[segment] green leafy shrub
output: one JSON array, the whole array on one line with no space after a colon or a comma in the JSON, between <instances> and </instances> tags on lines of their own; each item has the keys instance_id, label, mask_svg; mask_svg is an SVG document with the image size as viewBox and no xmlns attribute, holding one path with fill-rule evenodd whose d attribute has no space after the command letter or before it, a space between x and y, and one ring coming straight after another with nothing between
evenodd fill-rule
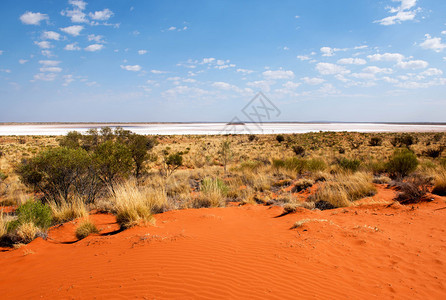
<instances>
[{"instance_id":1,"label":"green leafy shrub","mask_svg":"<svg viewBox=\"0 0 446 300\"><path fill-rule=\"evenodd\" d=\"M346 171L356 172L359 168L361 164L361 161L356 159L341 158L337 158L335 161L336 164L342 169Z\"/></svg>"},{"instance_id":2,"label":"green leafy shrub","mask_svg":"<svg viewBox=\"0 0 446 300\"><path fill-rule=\"evenodd\" d=\"M415 154L411 151L405 148L395 150L392 156L389 160L386 165L387 172L388 172L391 178L395 178L400 177L400 178L405 177L414 171L415 171L419 163L417 158Z\"/></svg>"},{"instance_id":3,"label":"green leafy shrub","mask_svg":"<svg viewBox=\"0 0 446 300\"><path fill-rule=\"evenodd\" d=\"M51 208L47 205L39 201L29 200L23 204L18 207L16 211L17 219L9 223L9 230L13 230L17 228L22 224L31 223L41 229L46 230L52 225L52 219Z\"/></svg>"},{"instance_id":4,"label":"green leafy shrub","mask_svg":"<svg viewBox=\"0 0 446 300\"><path fill-rule=\"evenodd\" d=\"M327 165L324 160L316 158L312 158L314 159L308 159L306 163L306 169L311 172L324 171L327 167Z\"/></svg>"}]
</instances>

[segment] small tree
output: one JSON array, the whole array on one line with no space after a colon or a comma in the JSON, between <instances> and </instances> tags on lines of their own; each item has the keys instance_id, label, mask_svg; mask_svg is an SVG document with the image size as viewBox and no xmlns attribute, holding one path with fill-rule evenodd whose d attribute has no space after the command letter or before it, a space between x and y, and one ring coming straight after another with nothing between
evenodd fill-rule
<instances>
[{"instance_id":1,"label":"small tree","mask_svg":"<svg viewBox=\"0 0 446 300\"><path fill-rule=\"evenodd\" d=\"M165 156L165 162L166 178L170 176L175 170L182 166L183 162L183 158L181 154L178 152Z\"/></svg>"},{"instance_id":2,"label":"small tree","mask_svg":"<svg viewBox=\"0 0 446 300\"><path fill-rule=\"evenodd\" d=\"M60 141L59 140L59 144L61 147L74 148L79 148L80 146L80 141L82 138L82 134L76 131L69 131L66 136L62 137Z\"/></svg>"},{"instance_id":3,"label":"small tree","mask_svg":"<svg viewBox=\"0 0 446 300\"><path fill-rule=\"evenodd\" d=\"M128 139L128 144L131 154L133 160L135 165L135 171L134 173L136 177L140 176L143 166L144 162L149 159L149 151L154 147L156 143L155 139L144 136L143 135L131 134Z\"/></svg>"},{"instance_id":4,"label":"small tree","mask_svg":"<svg viewBox=\"0 0 446 300\"><path fill-rule=\"evenodd\" d=\"M93 157L96 171L101 181L112 189L115 182L118 178L124 178L129 176L133 168L133 163L131 151L127 146L118 141L109 140L100 144L94 152Z\"/></svg>"},{"instance_id":5,"label":"small tree","mask_svg":"<svg viewBox=\"0 0 446 300\"><path fill-rule=\"evenodd\" d=\"M231 144L230 141L226 140L221 142L220 147L219 154L223 163L224 169L225 174L227 170L227 165L231 158L232 154L232 153L230 145Z\"/></svg>"},{"instance_id":6,"label":"small tree","mask_svg":"<svg viewBox=\"0 0 446 300\"><path fill-rule=\"evenodd\" d=\"M283 135L277 135L276 138L277 142L281 143L281 141L282 143L285 139Z\"/></svg>"}]
</instances>

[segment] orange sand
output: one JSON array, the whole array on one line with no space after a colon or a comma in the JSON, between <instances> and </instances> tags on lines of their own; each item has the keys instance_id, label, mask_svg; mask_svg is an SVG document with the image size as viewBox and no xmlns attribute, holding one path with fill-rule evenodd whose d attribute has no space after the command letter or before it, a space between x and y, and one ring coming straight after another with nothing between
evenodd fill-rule
<instances>
[{"instance_id":1,"label":"orange sand","mask_svg":"<svg viewBox=\"0 0 446 300\"><path fill-rule=\"evenodd\" d=\"M116 233L117 226L111 215L95 214L92 218L105 235L94 235L77 242L74 236L75 221L50 230L48 241L38 238L30 244L18 249L0 253L0 287L2 299L58 298L107 299L115 298L170 299L366 299L386 298L407 299L446 299L446 234L446 197L435 197L433 202L410 206L376 204L325 211L303 210L277 218L282 212L281 207L248 206L175 211L156 215L156 226L140 227ZM380 192L370 203L391 198L394 192L380 188ZM295 222L303 219L328 220L309 222L296 229L290 229Z\"/></svg>"}]
</instances>

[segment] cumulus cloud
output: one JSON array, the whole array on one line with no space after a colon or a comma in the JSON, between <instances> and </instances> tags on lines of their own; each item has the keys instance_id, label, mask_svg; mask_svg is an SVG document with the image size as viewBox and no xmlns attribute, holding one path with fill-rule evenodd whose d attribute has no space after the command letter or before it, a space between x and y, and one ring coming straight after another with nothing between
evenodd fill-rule
<instances>
[{"instance_id":1,"label":"cumulus cloud","mask_svg":"<svg viewBox=\"0 0 446 300\"><path fill-rule=\"evenodd\" d=\"M81 49L78 45L77 47L77 43L73 43L71 44L67 44L64 48L65 50L70 51L77 51Z\"/></svg>"},{"instance_id":2,"label":"cumulus cloud","mask_svg":"<svg viewBox=\"0 0 446 300\"><path fill-rule=\"evenodd\" d=\"M290 81L288 81L282 85L284 87L289 90L294 90L298 88L301 84L301 83Z\"/></svg>"},{"instance_id":3,"label":"cumulus cloud","mask_svg":"<svg viewBox=\"0 0 446 300\"><path fill-rule=\"evenodd\" d=\"M105 45L99 44L94 44L90 45L83 49L86 51L93 52L101 50L104 46Z\"/></svg>"},{"instance_id":4,"label":"cumulus cloud","mask_svg":"<svg viewBox=\"0 0 446 300\"><path fill-rule=\"evenodd\" d=\"M297 58L302 61L310 60L311 58L309 56L305 55L298 55Z\"/></svg>"},{"instance_id":5,"label":"cumulus cloud","mask_svg":"<svg viewBox=\"0 0 446 300\"><path fill-rule=\"evenodd\" d=\"M404 21L413 20L420 9L415 9L416 4L417 0L391 0L394 2L400 2L400 5L397 7L387 7L387 9L392 15L383 19L374 21L376 23L387 26L390 25L399 24Z\"/></svg>"},{"instance_id":6,"label":"cumulus cloud","mask_svg":"<svg viewBox=\"0 0 446 300\"><path fill-rule=\"evenodd\" d=\"M316 65L316 69L320 74L325 75L345 74L351 73L350 72L350 70L347 70L344 66L340 66L335 64L329 63L319 63Z\"/></svg>"},{"instance_id":7,"label":"cumulus cloud","mask_svg":"<svg viewBox=\"0 0 446 300\"><path fill-rule=\"evenodd\" d=\"M238 87L234 85L224 82L215 82L211 85L214 87L215 87L219 89L226 90L230 90L238 92L242 92L242 90Z\"/></svg>"},{"instance_id":8,"label":"cumulus cloud","mask_svg":"<svg viewBox=\"0 0 446 300\"><path fill-rule=\"evenodd\" d=\"M19 63L22 64L24 64L28 62L28 60L23 59L19 59Z\"/></svg>"},{"instance_id":9,"label":"cumulus cloud","mask_svg":"<svg viewBox=\"0 0 446 300\"><path fill-rule=\"evenodd\" d=\"M376 66L370 66L363 69L363 72L367 73L376 74L380 73L389 74L393 72L394 71L390 68L380 68Z\"/></svg>"},{"instance_id":10,"label":"cumulus cloud","mask_svg":"<svg viewBox=\"0 0 446 300\"><path fill-rule=\"evenodd\" d=\"M428 66L428 62L421 60L412 60L410 61L403 62L399 62L395 65L398 67L402 69L420 69L425 68Z\"/></svg>"},{"instance_id":11,"label":"cumulus cloud","mask_svg":"<svg viewBox=\"0 0 446 300\"><path fill-rule=\"evenodd\" d=\"M141 55L143 55L147 53L147 50L145 50L141 49L143 50L138 50L138 54Z\"/></svg>"},{"instance_id":12,"label":"cumulus cloud","mask_svg":"<svg viewBox=\"0 0 446 300\"><path fill-rule=\"evenodd\" d=\"M42 49L48 49L52 47L51 43L47 41L41 41L39 42L35 41L34 44L35 44L41 48Z\"/></svg>"},{"instance_id":13,"label":"cumulus cloud","mask_svg":"<svg viewBox=\"0 0 446 300\"><path fill-rule=\"evenodd\" d=\"M69 4L74 6L81 10L84 10L86 7L87 3L81 0L68 0Z\"/></svg>"},{"instance_id":14,"label":"cumulus cloud","mask_svg":"<svg viewBox=\"0 0 446 300\"><path fill-rule=\"evenodd\" d=\"M41 36L41 38L47 40L47 39L52 40L60 40L61 35L59 33L52 31L44 31Z\"/></svg>"},{"instance_id":15,"label":"cumulus cloud","mask_svg":"<svg viewBox=\"0 0 446 300\"><path fill-rule=\"evenodd\" d=\"M162 74L169 73L167 71L155 70L151 70L150 72L154 74Z\"/></svg>"},{"instance_id":16,"label":"cumulus cloud","mask_svg":"<svg viewBox=\"0 0 446 300\"><path fill-rule=\"evenodd\" d=\"M430 68L420 73L421 76L439 76L443 74L443 71L439 69L435 68Z\"/></svg>"},{"instance_id":17,"label":"cumulus cloud","mask_svg":"<svg viewBox=\"0 0 446 300\"><path fill-rule=\"evenodd\" d=\"M101 11L96 11L93 13L89 13L90 18L91 18L94 20L105 21L107 20L115 14L110 10L107 8Z\"/></svg>"},{"instance_id":18,"label":"cumulus cloud","mask_svg":"<svg viewBox=\"0 0 446 300\"><path fill-rule=\"evenodd\" d=\"M419 45L424 49L428 49L432 50L436 52L440 52L444 50L446 48L446 44L442 43L442 39L438 37L432 37L428 34L425 35L425 40Z\"/></svg>"},{"instance_id":19,"label":"cumulus cloud","mask_svg":"<svg viewBox=\"0 0 446 300\"><path fill-rule=\"evenodd\" d=\"M380 54L368 55L367 58L371 61L393 61L397 62L401 61L405 58L404 55L397 53L383 53L385 54Z\"/></svg>"},{"instance_id":20,"label":"cumulus cloud","mask_svg":"<svg viewBox=\"0 0 446 300\"><path fill-rule=\"evenodd\" d=\"M56 66L60 64L60 61L48 60L40 60L39 63L45 66Z\"/></svg>"},{"instance_id":21,"label":"cumulus cloud","mask_svg":"<svg viewBox=\"0 0 446 300\"><path fill-rule=\"evenodd\" d=\"M252 70L239 68L239 69L236 70L236 72L244 74L249 74L255 72Z\"/></svg>"},{"instance_id":22,"label":"cumulus cloud","mask_svg":"<svg viewBox=\"0 0 446 300\"><path fill-rule=\"evenodd\" d=\"M304 77L300 79L305 82L307 84L313 85L317 85L323 83L325 80L324 79L315 77L316 78Z\"/></svg>"},{"instance_id":23,"label":"cumulus cloud","mask_svg":"<svg viewBox=\"0 0 446 300\"><path fill-rule=\"evenodd\" d=\"M40 25L40 22L44 20L49 20L49 19L48 15L39 13L35 13L27 11L22 16L21 14L20 19L23 24L30 25Z\"/></svg>"},{"instance_id":24,"label":"cumulus cloud","mask_svg":"<svg viewBox=\"0 0 446 300\"><path fill-rule=\"evenodd\" d=\"M359 58L342 58L344 59L340 59L336 62L339 64L343 64L358 65L363 65L367 63L366 60Z\"/></svg>"},{"instance_id":25,"label":"cumulus cloud","mask_svg":"<svg viewBox=\"0 0 446 300\"><path fill-rule=\"evenodd\" d=\"M58 74L52 73L39 73L33 76L34 80L50 81L54 81L56 79L57 75Z\"/></svg>"},{"instance_id":26,"label":"cumulus cloud","mask_svg":"<svg viewBox=\"0 0 446 300\"><path fill-rule=\"evenodd\" d=\"M91 34L87 36L89 42L90 41L95 41L97 43L104 43L103 37L104 36L100 35Z\"/></svg>"},{"instance_id":27,"label":"cumulus cloud","mask_svg":"<svg viewBox=\"0 0 446 300\"><path fill-rule=\"evenodd\" d=\"M269 92L271 89L271 85L275 84L274 83L273 81L261 80L260 81L256 81L250 82L247 83L247 86L253 87L261 91L265 92Z\"/></svg>"},{"instance_id":28,"label":"cumulus cloud","mask_svg":"<svg viewBox=\"0 0 446 300\"><path fill-rule=\"evenodd\" d=\"M121 65L120 67L125 70L130 71L132 71L137 72L141 70L143 68L139 65Z\"/></svg>"},{"instance_id":29,"label":"cumulus cloud","mask_svg":"<svg viewBox=\"0 0 446 300\"><path fill-rule=\"evenodd\" d=\"M77 8L76 8L72 10L65 10L61 11L61 15L69 17L73 23L88 23L89 21L87 18L86 14Z\"/></svg>"},{"instance_id":30,"label":"cumulus cloud","mask_svg":"<svg viewBox=\"0 0 446 300\"><path fill-rule=\"evenodd\" d=\"M60 28L60 30L64 32L73 36L79 36L81 31L85 28L84 27L80 25L74 25L63 28Z\"/></svg>"},{"instance_id":31,"label":"cumulus cloud","mask_svg":"<svg viewBox=\"0 0 446 300\"><path fill-rule=\"evenodd\" d=\"M58 67L42 67L41 69L40 67L40 72L47 72L58 73L62 71L62 68Z\"/></svg>"},{"instance_id":32,"label":"cumulus cloud","mask_svg":"<svg viewBox=\"0 0 446 300\"><path fill-rule=\"evenodd\" d=\"M273 79L271 80L280 79L289 79L294 78L294 72L289 70L278 70L274 71L272 70L268 70L262 73L262 75L267 79Z\"/></svg>"},{"instance_id":33,"label":"cumulus cloud","mask_svg":"<svg viewBox=\"0 0 446 300\"><path fill-rule=\"evenodd\" d=\"M338 51L346 51L347 49L334 48L328 47L323 47L319 49L321 50L322 56L332 56Z\"/></svg>"}]
</instances>

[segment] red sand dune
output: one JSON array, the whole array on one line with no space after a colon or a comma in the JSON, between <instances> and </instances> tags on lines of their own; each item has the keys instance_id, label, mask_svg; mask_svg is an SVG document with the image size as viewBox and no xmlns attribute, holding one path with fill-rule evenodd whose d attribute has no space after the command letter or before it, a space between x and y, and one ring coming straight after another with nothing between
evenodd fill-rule
<instances>
[{"instance_id":1,"label":"red sand dune","mask_svg":"<svg viewBox=\"0 0 446 300\"><path fill-rule=\"evenodd\" d=\"M47 240L37 239L30 244L19 249L0 253L0 286L2 299L59 298L105 299L109 298L176 299L361 299L386 298L409 299L446 299L446 243L446 208L446 198L436 197L433 202L411 206L391 205L373 205L326 211L300 211L280 217L283 210L279 207L249 206L173 211L156 215L156 226L140 227L116 233L117 226L110 215L96 214L91 217L104 234L108 232L113 235L94 235L74 243L74 221L52 229ZM304 219L319 219L296 229L290 229L295 222ZM376 198L388 196L381 188Z\"/></svg>"}]
</instances>

